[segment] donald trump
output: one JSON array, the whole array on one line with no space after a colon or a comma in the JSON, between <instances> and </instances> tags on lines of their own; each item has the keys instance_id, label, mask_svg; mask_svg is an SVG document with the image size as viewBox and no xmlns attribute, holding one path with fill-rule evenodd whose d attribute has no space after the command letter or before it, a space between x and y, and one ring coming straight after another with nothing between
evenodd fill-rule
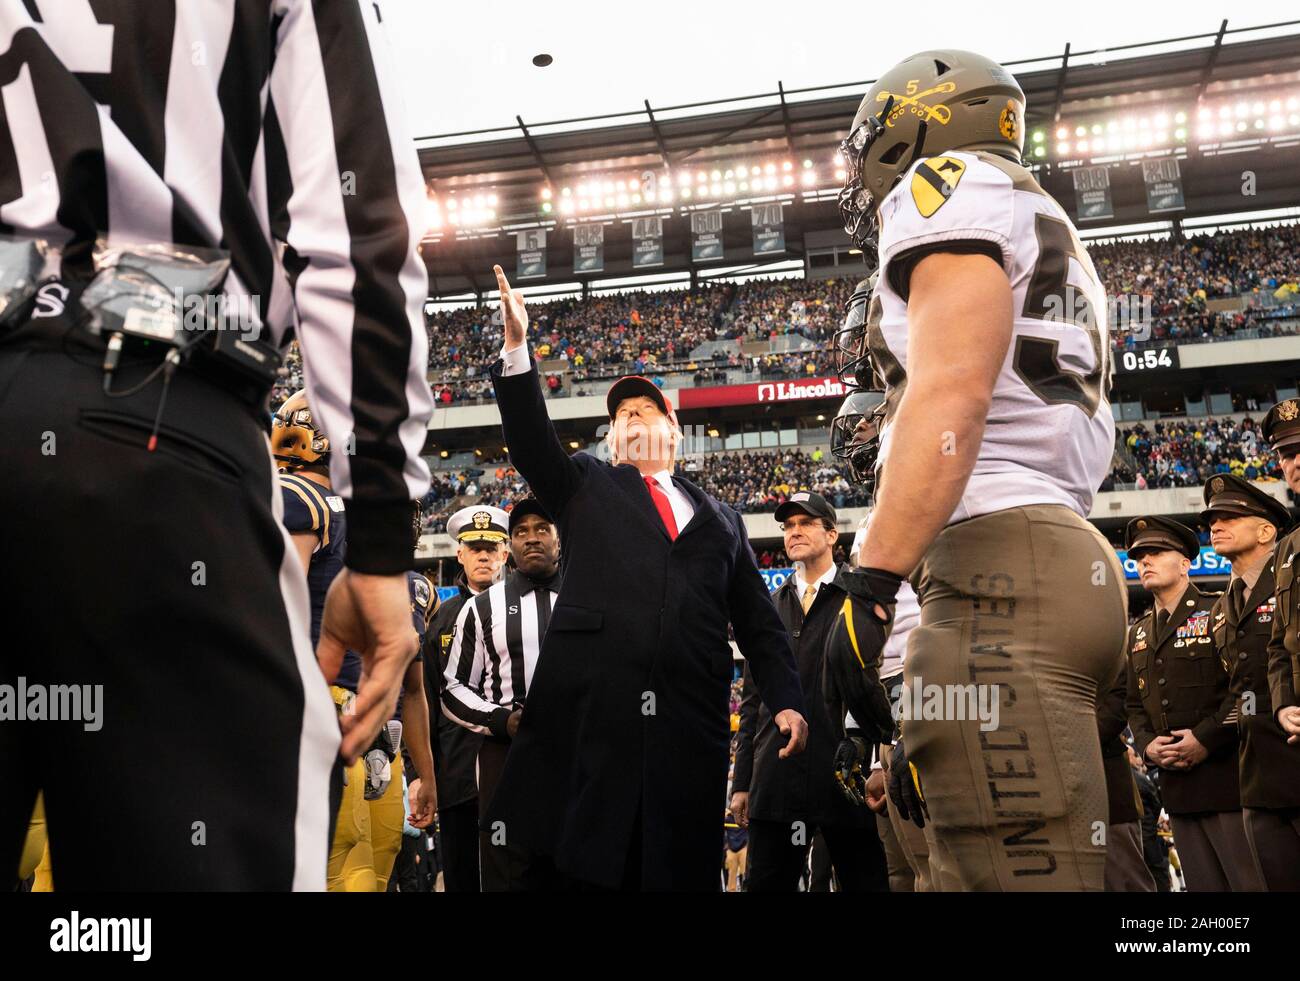
<instances>
[{"instance_id":1,"label":"donald trump","mask_svg":"<svg viewBox=\"0 0 1300 981\"><path fill-rule=\"evenodd\" d=\"M672 408L657 387L642 377L621 378L608 393L610 463L582 451L570 456L555 435L526 343L527 312L497 266L506 336L501 358L491 370L512 462L558 525L565 547L563 584L551 616L518 734L483 829L553 859L560 882L570 888L717 891L730 736L727 702L733 670L728 624L784 737L783 757L802 750L807 732L798 677L787 635L758 570L740 516L671 472L681 435Z\"/></svg>"}]
</instances>

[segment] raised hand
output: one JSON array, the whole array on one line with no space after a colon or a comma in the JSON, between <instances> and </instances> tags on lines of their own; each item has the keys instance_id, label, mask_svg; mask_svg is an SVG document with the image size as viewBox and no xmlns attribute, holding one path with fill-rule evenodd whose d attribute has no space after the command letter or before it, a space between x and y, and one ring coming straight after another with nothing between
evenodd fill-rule
<instances>
[{"instance_id":1,"label":"raised hand","mask_svg":"<svg viewBox=\"0 0 1300 981\"><path fill-rule=\"evenodd\" d=\"M496 277L501 298L502 315L505 329L505 350L511 350L525 343L528 320L524 299L520 293L512 290L501 267L495 264L493 270Z\"/></svg>"}]
</instances>

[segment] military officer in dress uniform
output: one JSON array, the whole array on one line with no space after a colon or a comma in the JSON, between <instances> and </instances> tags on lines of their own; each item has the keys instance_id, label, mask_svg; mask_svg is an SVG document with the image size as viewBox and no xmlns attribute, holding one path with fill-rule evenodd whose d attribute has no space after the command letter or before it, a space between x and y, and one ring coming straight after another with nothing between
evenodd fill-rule
<instances>
[{"instance_id":1,"label":"military officer in dress uniform","mask_svg":"<svg viewBox=\"0 0 1300 981\"><path fill-rule=\"evenodd\" d=\"M1269 675L1271 699L1274 713L1293 747L1300 749L1300 658L1300 589L1296 588L1296 555L1300 550L1300 527L1281 540L1275 558L1276 612L1269 648ZM1300 399L1287 399L1274 406L1267 415L1262 426L1263 434L1278 455L1285 479L1293 492L1300 495Z\"/></svg>"},{"instance_id":2,"label":"military officer in dress uniform","mask_svg":"<svg viewBox=\"0 0 1300 981\"><path fill-rule=\"evenodd\" d=\"M1296 584L1296 555L1300 548L1300 527L1281 539L1273 560L1275 583L1274 610L1267 656L1271 714L1287 736L1289 753L1300 756L1300 701L1297 697L1297 670L1300 666L1300 590ZM1285 479L1293 492L1300 495L1300 399L1286 399L1274 406L1263 421L1263 434L1278 455ZM1269 849L1273 862L1289 861L1292 871L1300 865L1296 842L1300 835L1300 809L1291 806L1262 812L1252 820L1260 849ZM1292 879L1291 885L1282 888L1299 888Z\"/></svg>"},{"instance_id":3,"label":"military officer in dress uniform","mask_svg":"<svg viewBox=\"0 0 1300 981\"><path fill-rule=\"evenodd\" d=\"M1204 487L1205 510L1200 517L1211 528L1211 543L1217 553L1232 562L1233 576L1228 590L1215 602L1211 624L1216 644L1228 675L1236 706L1239 737L1240 787L1246 834L1265 886L1270 890L1300 890L1300 837L1292 822L1300 806L1300 752L1287 744L1285 735L1273 715L1267 680L1268 647L1276 614L1273 557L1279 535L1290 526L1290 515L1283 503L1241 478L1227 474L1213 477Z\"/></svg>"},{"instance_id":4,"label":"military officer in dress uniform","mask_svg":"<svg viewBox=\"0 0 1300 981\"><path fill-rule=\"evenodd\" d=\"M456 723L441 710L441 695L456 622L464 602L488 589L499 577L507 555L508 515L498 507L475 504L456 511L447 521L447 534L457 547L456 558L462 569L455 581L459 593L443 602L431 623L427 638L425 679L427 696L437 719L434 748L439 809L439 838L445 892L479 892L481 887L479 859L479 821L477 759L483 736Z\"/></svg>"},{"instance_id":5,"label":"military officer in dress uniform","mask_svg":"<svg viewBox=\"0 0 1300 981\"><path fill-rule=\"evenodd\" d=\"M1192 891L1255 891L1262 888L1244 833L1238 784L1237 739L1233 701L1210 627L1215 596L1204 594L1188 580L1189 568L1200 552L1196 533L1178 522L1154 516L1131 520L1126 529L1126 547L1137 563L1143 587L1154 596L1153 608L1130 627L1126 647L1128 666L1127 713L1136 749L1144 762L1162 768L1161 786L1188 888Z\"/></svg>"}]
</instances>

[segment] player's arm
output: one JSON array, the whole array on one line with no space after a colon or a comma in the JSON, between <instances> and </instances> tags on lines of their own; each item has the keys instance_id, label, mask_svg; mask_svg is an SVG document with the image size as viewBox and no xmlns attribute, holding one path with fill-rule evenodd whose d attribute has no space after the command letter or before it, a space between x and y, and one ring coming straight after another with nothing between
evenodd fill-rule
<instances>
[{"instance_id":1,"label":"player's arm","mask_svg":"<svg viewBox=\"0 0 1300 981\"><path fill-rule=\"evenodd\" d=\"M431 825L436 807L436 784L431 744L429 707L425 695L422 660L415 660L408 666L403 682L403 715L406 731L405 743L419 783L412 781L410 821L413 827L422 828Z\"/></svg>"},{"instance_id":2,"label":"player's arm","mask_svg":"<svg viewBox=\"0 0 1300 981\"><path fill-rule=\"evenodd\" d=\"M908 308L908 384L892 424L890 449L860 565L908 577L958 505L976 461L997 377L1009 349L1013 320L1011 283L1000 265L987 255L934 252L919 260L911 272Z\"/></svg>"},{"instance_id":3,"label":"player's arm","mask_svg":"<svg viewBox=\"0 0 1300 981\"><path fill-rule=\"evenodd\" d=\"M309 569L312 556L318 547L318 539L314 534L304 533L292 533L291 539L305 573Z\"/></svg>"},{"instance_id":4,"label":"player's arm","mask_svg":"<svg viewBox=\"0 0 1300 981\"><path fill-rule=\"evenodd\" d=\"M310 567L311 557L319 548L330 519L329 509L323 495L315 485L301 476L284 474L280 476L280 486L283 508L283 522L305 574Z\"/></svg>"}]
</instances>

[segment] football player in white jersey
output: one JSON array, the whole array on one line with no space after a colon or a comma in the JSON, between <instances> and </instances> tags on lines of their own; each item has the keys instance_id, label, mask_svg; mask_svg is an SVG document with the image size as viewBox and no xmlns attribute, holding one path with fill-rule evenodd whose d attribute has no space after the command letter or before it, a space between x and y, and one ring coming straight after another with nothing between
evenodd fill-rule
<instances>
[{"instance_id":1,"label":"football player in white jersey","mask_svg":"<svg viewBox=\"0 0 1300 981\"><path fill-rule=\"evenodd\" d=\"M886 603L908 577L921 597L921 622L910 637L904 678L911 693L922 692L926 711L903 719L902 742L916 770L934 832L967 890L1101 890L1104 870L1106 801L1101 758L1094 732L1096 688L1114 678L1127 620L1123 576L1113 550L1085 518L1113 452L1114 426L1109 404L1110 352L1104 289L1065 212L1022 165L1024 95L1010 72L985 57L949 49L913 55L883 75L865 95L843 147L847 181L840 200L846 230L864 250L877 248L879 279L866 320L872 359L887 388L876 509L858 561Z\"/></svg>"}]
</instances>

